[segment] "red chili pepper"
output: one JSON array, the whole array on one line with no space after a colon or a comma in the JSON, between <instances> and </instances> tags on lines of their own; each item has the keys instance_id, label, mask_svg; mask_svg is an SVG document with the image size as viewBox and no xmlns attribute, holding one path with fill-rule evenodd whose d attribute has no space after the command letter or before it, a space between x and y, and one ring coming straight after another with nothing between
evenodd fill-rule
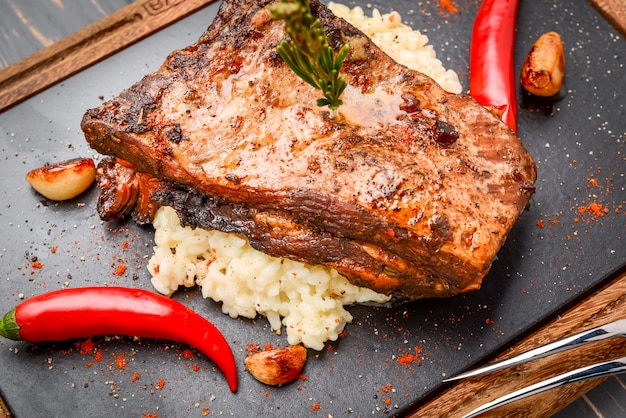
<instances>
[{"instance_id":1,"label":"red chili pepper","mask_svg":"<svg viewBox=\"0 0 626 418\"><path fill-rule=\"evenodd\" d=\"M502 120L513 130L517 132L516 119L517 108L516 93L516 78L513 57L518 0L483 0L475 19L473 29L470 50L470 95L481 105L495 109L501 116Z\"/></svg>"},{"instance_id":2,"label":"red chili pepper","mask_svg":"<svg viewBox=\"0 0 626 418\"><path fill-rule=\"evenodd\" d=\"M60 290L54 291L30 298L5 315L0 321L0 335L10 339L31 342L55 341L100 335L124 335L137 337L165 339L184 343L197 348L216 364L225 376L232 392L237 390L237 377L236 364L233 353L228 343L218 329L203 317L184 305L174 300L146 290L120 287L87 287Z\"/></svg>"}]
</instances>

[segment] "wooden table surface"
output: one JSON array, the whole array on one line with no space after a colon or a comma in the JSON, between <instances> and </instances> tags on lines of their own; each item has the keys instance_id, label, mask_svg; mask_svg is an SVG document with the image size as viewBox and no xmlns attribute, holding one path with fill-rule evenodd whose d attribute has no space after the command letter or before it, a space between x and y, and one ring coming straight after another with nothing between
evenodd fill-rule
<instances>
[{"instance_id":1,"label":"wooden table surface","mask_svg":"<svg viewBox=\"0 0 626 418\"><path fill-rule=\"evenodd\" d=\"M67 50L68 46L77 45L81 38L98 37L132 8L151 3L145 0L134 2L129 0L0 0L0 97L4 95L15 84L12 78L27 71L33 71L33 79L45 79L40 74L60 50ZM550 376L554 371L568 365L573 368L611 357L626 355L626 344L619 339L578 350L574 352L493 374L483 378L470 379L454 386L416 411L414 416L456 416L523 384ZM590 381L577 384L518 402L506 410L500 410L492 416L555 416L562 418L626 416L626 378L612 377L602 382ZM626 275L623 274L533 335L526 338L505 354L509 356L567 335L605 322L626 316ZM590 0L624 36L626 25L626 3L622 0ZM183 13L190 13L202 0L179 2L189 8ZM0 403L0 418L10 416L5 406ZM24 93L26 97L45 85L30 87L33 91ZM147 33L133 33L138 39ZM161 21L152 21L155 26L162 25Z\"/></svg>"}]
</instances>

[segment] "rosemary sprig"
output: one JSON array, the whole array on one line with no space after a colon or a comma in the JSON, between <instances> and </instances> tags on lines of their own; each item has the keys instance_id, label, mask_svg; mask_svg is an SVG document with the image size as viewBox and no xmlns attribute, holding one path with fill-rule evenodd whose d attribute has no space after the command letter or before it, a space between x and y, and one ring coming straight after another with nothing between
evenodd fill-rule
<instances>
[{"instance_id":1,"label":"rosemary sprig","mask_svg":"<svg viewBox=\"0 0 626 418\"><path fill-rule=\"evenodd\" d=\"M286 26L286 31L290 39L282 41L277 47L278 53L290 68L307 83L323 92L323 98L316 100L317 106L328 106L335 113L343 103L340 97L347 86L347 82L338 74L349 49L349 45L345 43L335 57L333 49L329 46L325 31L321 26L320 20L314 18L311 12L308 0L281 0L280 2L269 7L273 19L285 20Z\"/></svg>"}]
</instances>

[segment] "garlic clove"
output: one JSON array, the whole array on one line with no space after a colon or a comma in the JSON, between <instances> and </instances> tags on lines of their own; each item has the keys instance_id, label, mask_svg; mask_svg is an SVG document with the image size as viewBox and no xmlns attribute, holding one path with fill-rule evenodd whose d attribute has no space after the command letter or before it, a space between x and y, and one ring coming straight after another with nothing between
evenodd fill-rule
<instances>
[{"instance_id":1,"label":"garlic clove","mask_svg":"<svg viewBox=\"0 0 626 418\"><path fill-rule=\"evenodd\" d=\"M556 95L560 90L564 82L565 74L565 55L562 40L558 33L554 32L549 32L540 36L531 48L523 64L520 76L520 82L527 91L537 96L548 97Z\"/></svg>"},{"instance_id":2,"label":"garlic clove","mask_svg":"<svg viewBox=\"0 0 626 418\"><path fill-rule=\"evenodd\" d=\"M301 345L293 345L287 347L258 352L248 355L245 360L247 370L252 374L254 378L265 384L279 386L290 382L296 379L300 374L305 364L307 356L307 350Z\"/></svg>"},{"instance_id":3,"label":"garlic clove","mask_svg":"<svg viewBox=\"0 0 626 418\"><path fill-rule=\"evenodd\" d=\"M77 196L89 188L94 181L96 174L95 164L91 158L78 158L33 169L26 174L26 181L38 192L45 197L51 200L59 201L71 199Z\"/></svg>"}]
</instances>

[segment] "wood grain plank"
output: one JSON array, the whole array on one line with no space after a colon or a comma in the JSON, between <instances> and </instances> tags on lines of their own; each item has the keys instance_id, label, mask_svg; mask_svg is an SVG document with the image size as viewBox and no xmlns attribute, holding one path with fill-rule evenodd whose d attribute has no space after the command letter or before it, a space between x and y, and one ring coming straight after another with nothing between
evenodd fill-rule
<instances>
[{"instance_id":1,"label":"wood grain plank","mask_svg":"<svg viewBox=\"0 0 626 418\"><path fill-rule=\"evenodd\" d=\"M589 0L592 5L620 32L622 36L626 37L626 1L622 0Z\"/></svg>"},{"instance_id":2,"label":"wood grain plank","mask_svg":"<svg viewBox=\"0 0 626 418\"><path fill-rule=\"evenodd\" d=\"M0 418L8 418L11 416L9 410L4 401L1 397L0 400Z\"/></svg>"},{"instance_id":3,"label":"wood grain plank","mask_svg":"<svg viewBox=\"0 0 626 418\"><path fill-rule=\"evenodd\" d=\"M618 338L592 344L532 362L478 377L467 379L456 384L413 412L410 417L414 418L445 417L457 417L467 413L485 403L510 392L576 368L613 358L626 355L626 339ZM517 344L511 349L493 360L512 356L575 333L618 319L626 317L626 274L624 272L607 286L593 294L557 318ZM596 379L570 385L516 402L483 415L485 417L549 417L604 381L606 379Z\"/></svg>"},{"instance_id":4,"label":"wood grain plank","mask_svg":"<svg viewBox=\"0 0 626 418\"><path fill-rule=\"evenodd\" d=\"M139 0L114 13L43 49L0 72L0 112L16 104L90 66L103 59L206 6L217 0Z\"/></svg>"},{"instance_id":5,"label":"wood grain plank","mask_svg":"<svg viewBox=\"0 0 626 418\"><path fill-rule=\"evenodd\" d=\"M88 25L99 20L132 3L132 0L0 0L0 39L4 40L0 44L0 70L8 67L13 64L83 28Z\"/></svg>"}]
</instances>

